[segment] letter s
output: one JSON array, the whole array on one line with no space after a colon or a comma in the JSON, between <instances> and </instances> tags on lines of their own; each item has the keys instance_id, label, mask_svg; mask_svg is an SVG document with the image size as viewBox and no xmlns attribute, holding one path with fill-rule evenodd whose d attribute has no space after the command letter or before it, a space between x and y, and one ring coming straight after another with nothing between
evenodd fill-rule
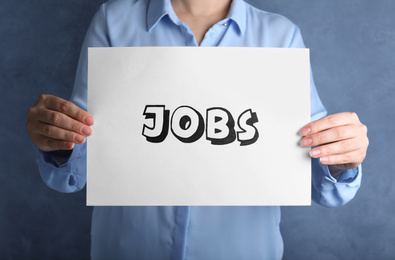
<instances>
[{"instance_id":1,"label":"letter s","mask_svg":"<svg viewBox=\"0 0 395 260\"><path fill-rule=\"evenodd\" d=\"M251 145L257 141L259 137L259 133L257 129L253 124L258 122L257 114L250 109L248 109L241 114L238 119L238 124L239 128L243 131L238 132L237 134L237 138L240 143L241 146Z\"/></svg>"}]
</instances>

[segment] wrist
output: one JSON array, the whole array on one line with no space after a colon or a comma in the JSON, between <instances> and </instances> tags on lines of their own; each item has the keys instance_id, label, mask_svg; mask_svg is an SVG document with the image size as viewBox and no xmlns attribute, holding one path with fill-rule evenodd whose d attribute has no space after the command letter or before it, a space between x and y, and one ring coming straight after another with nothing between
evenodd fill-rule
<instances>
[{"instance_id":1,"label":"wrist","mask_svg":"<svg viewBox=\"0 0 395 260\"><path fill-rule=\"evenodd\" d=\"M338 165L328 165L329 171L332 177L337 178L346 170L345 168L337 166Z\"/></svg>"}]
</instances>

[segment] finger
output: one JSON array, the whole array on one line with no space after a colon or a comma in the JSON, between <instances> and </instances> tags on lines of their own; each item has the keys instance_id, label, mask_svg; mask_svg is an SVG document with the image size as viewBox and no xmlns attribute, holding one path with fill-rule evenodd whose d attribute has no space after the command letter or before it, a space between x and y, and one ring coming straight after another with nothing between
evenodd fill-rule
<instances>
[{"instance_id":1,"label":"finger","mask_svg":"<svg viewBox=\"0 0 395 260\"><path fill-rule=\"evenodd\" d=\"M69 117L66 115L56 111L52 110L44 109L40 109L37 113L37 119L41 122L47 125L50 125L80 134L85 136L89 136L92 132L91 128L88 126L74 119ZM46 126L47 128L50 126Z\"/></svg>"},{"instance_id":2,"label":"finger","mask_svg":"<svg viewBox=\"0 0 395 260\"><path fill-rule=\"evenodd\" d=\"M41 136L34 142L39 149L45 152L48 152L58 150L70 150L74 148L74 143L72 142L65 141L48 138L44 136Z\"/></svg>"},{"instance_id":3,"label":"finger","mask_svg":"<svg viewBox=\"0 0 395 260\"><path fill-rule=\"evenodd\" d=\"M78 134L74 132L65 130L61 128L51 125L42 123L38 123L38 125L36 129L38 129L38 133L37 134L44 136L47 138L53 139L61 141L73 142L79 144L81 144L85 142L85 136Z\"/></svg>"},{"instance_id":4,"label":"finger","mask_svg":"<svg viewBox=\"0 0 395 260\"><path fill-rule=\"evenodd\" d=\"M356 113L350 112L345 112L343 113L333 114L322 118L318 120L311 122L303 127L300 131L301 136L306 136L320 132L329 129L334 128L339 126L352 124L359 121L358 117Z\"/></svg>"},{"instance_id":5,"label":"finger","mask_svg":"<svg viewBox=\"0 0 395 260\"><path fill-rule=\"evenodd\" d=\"M354 168L360 164L363 160L365 156L363 156L365 155L359 151L361 150L356 150L358 151L353 151L348 153L342 154L332 155L320 157L320 161L322 164L329 165L344 165L345 168ZM347 165L352 165L351 167L347 167Z\"/></svg>"},{"instance_id":6,"label":"finger","mask_svg":"<svg viewBox=\"0 0 395 260\"><path fill-rule=\"evenodd\" d=\"M68 101L58 97L49 95L42 95L41 97L40 95L41 102L44 103L47 108L53 110L57 111L83 123L89 126L93 125L94 121L92 116L86 111L80 108L76 105L71 102Z\"/></svg>"},{"instance_id":7,"label":"finger","mask_svg":"<svg viewBox=\"0 0 395 260\"><path fill-rule=\"evenodd\" d=\"M346 126L342 126L323 131L313 134L309 135L305 137L301 140L301 145L305 147L319 146L320 145L326 144L343 140L348 139L355 137L358 132L357 126L353 125L348 125Z\"/></svg>"},{"instance_id":8,"label":"finger","mask_svg":"<svg viewBox=\"0 0 395 260\"><path fill-rule=\"evenodd\" d=\"M322 157L326 156L344 154L358 150L361 146L359 142L354 138L338 142L325 145L314 148L310 151L311 156L314 158Z\"/></svg>"}]
</instances>

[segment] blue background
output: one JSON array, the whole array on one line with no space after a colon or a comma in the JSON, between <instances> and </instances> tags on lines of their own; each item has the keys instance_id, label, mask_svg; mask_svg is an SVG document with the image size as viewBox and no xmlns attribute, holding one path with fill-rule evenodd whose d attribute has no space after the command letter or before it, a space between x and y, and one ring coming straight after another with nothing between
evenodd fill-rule
<instances>
[{"instance_id":1,"label":"blue background","mask_svg":"<svg viewBox=\"0 0 395 260\"><path fill-rule=\"evenodd\" d=\"M249 0L252 4L262 9L282 14L300 26L306 44L311 50L311 61L318 90L323 102L330 113L345 111L357 112L362 122L368 126L370 142L367 158L364 163L363 184L355 199L342 208L329 209L314 205L310 207L284 207L281 228L285 244L284 259L395 259L395 154L393 147L395 122L395 0L325 0L321 1L307 0L296 1L282 0L263 1ZM34 104L40 93L48 93L68 99L71 93L80 47L89 22L103 0L42 0L38 1L15 0L0 2L0 120L0 259L89 259L91 207L85 207L85 191L73 194L63 194L50 190L41 180L34 159L34 146L29 140L25 127L27 109Z\"/></svg>"}]
</instances>

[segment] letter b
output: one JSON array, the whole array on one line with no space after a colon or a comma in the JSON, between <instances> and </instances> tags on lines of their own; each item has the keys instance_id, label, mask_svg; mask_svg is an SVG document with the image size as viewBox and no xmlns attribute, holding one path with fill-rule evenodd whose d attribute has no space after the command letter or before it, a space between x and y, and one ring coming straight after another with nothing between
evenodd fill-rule
<instances>
[{"instance_id":1,"label":"letter b","mask_svg":"<svg viewBox=\"0 0 395 260\"><path fill-rule=\"evenodd\" d=\"M214 145L223 145L231 143L236 139L236 134L234 129L235 123L233 118L230 112L223 108L216 107L214 108L207 109L206 122L206 139L210 141Z\"/></svg>"}]
</instances>

